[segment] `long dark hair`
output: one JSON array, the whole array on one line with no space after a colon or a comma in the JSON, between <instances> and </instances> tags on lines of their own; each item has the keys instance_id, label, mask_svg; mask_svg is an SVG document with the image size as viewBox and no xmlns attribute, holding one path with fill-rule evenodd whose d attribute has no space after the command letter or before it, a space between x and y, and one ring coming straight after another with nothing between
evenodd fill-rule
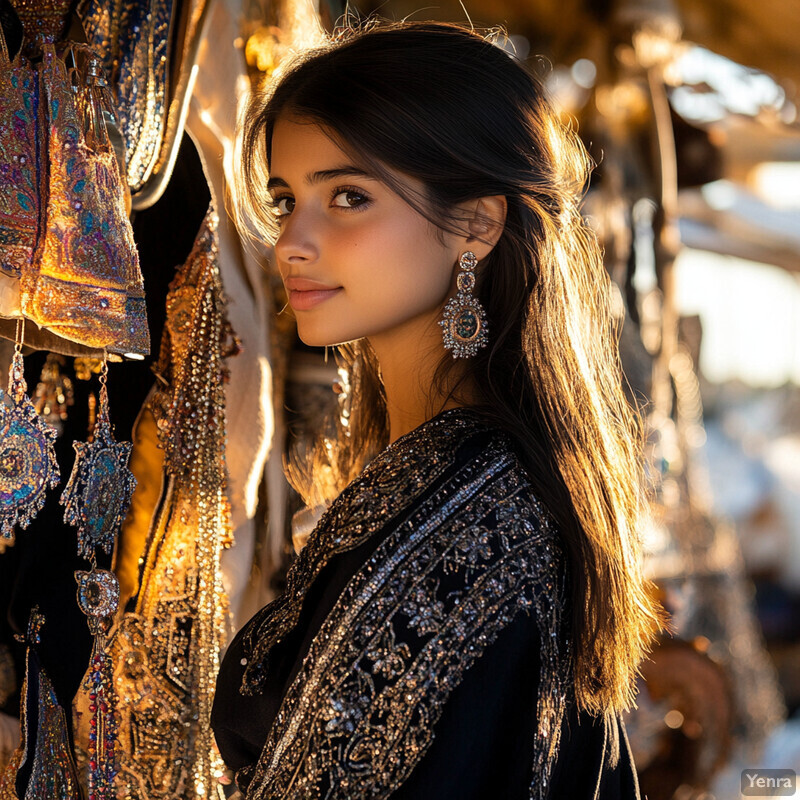
<instances>
[{"instance_id":1,"label":"long dark hair","mask_svg":"<svg viewBox=\"0 0 800 800\"><path fill-rule=\"evenodd\" d=\"M253 99L243 126L239 200L266 238L277 234L265 193L273 127L281 114L320 124L340 145L442 230L460 230L456 205L487 195L505 195L508 209L504 233L479 268L477 292L487 312L491 344L470 360L459 380L451 381L453 360L444 350L437 377L449 396L470 385L470 405L514 439L535 491L559 525L569 556L576 696L580 707L596 713L631 707L635 672L659 623L659 610L641 573L639 535L644 502L639 424L623 393L608 279L595 238L578 211L592 165L577 133L562 123L548 102L542 84L520 62L482 36L456 25L414 22L373 25L299 56L263 95ZM353 399L347 426L316 452L315 464L324 467L332 494L341 490L387 440L387 415L374 357L365 341L341 348ZM394 180L390 169L415 178L426 187L426 196L412 195Z\"/></svg>"}]
</instances>

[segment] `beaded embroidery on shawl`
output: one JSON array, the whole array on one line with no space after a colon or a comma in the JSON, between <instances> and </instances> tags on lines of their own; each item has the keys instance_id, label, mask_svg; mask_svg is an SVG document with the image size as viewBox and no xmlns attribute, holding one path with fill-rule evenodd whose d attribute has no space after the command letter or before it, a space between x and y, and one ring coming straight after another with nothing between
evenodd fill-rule
<instances>
[{"instance_id":1,"label":"beaded embroidery on shawl","mask_svg":"<svg viewBox=\"0 0 800 800\"><path fill-rule=\"evenodd\" d=\"M224 363L232 333L225 317L225 306L217 260L217 215L211 207L186 264L177 273L167 297L167 319L157 371L158 389L148 402L156 420L166 459L163 494L145 549L141 585L134 612L125 614L116 633L114 647L120 708L120 748L125 754L117 784L131 800L194 800L198 797L219 797L221 790L218 780L223 770L208 722L228 609L220 572L221 551L230 541L230 514L226 496L225 443Z\"/></svg>"},{"instance_id":2,"label":"beaded embroidery on shawl","mask_svg":"<svg viewBox=\"0 0 800 800\"><path fill-rule=\"evenodd\" d=\"M410 503L438 478L450 464L461 437L478 430L480 426L471 416L449 414L446 419L433 420L427 426L436 442L417 441L417 437L407 436L390 445L373 459L361 475L340 493L316 528L334 532L329 536L312 534L287 576L286 589L280 597L257 613L248 625L243 644L248 657L242 690L245 694L257 694L265 677L271 647L297 623L303 601L310 585L331 557L359 546L388 521L393 509L397 511L398 467L405 459L416 459L418 468L405 475L404 500ZM434 434L444 427L440 435Z\"/></svg>"},{"instance_id":3,"label":"beaded embroidery on shawl","mask_svg":"<svg viewBox=\"0 0 800 800\"><path fill-rule=\"evenodd\" d=\"M366 519L372 532L391 521L392 510L410 510L350 582L311 645L300 673L287 693L257 764L236 775L251 800L274 798L381 798L390 796L410 774L433 740L433 728L448 698L473 663L511 620L520 613L532 614L539 631L542 652L537 705L538 729L532 761L531 799L546 798L565 705L569 668L563 627L563 559L556 534L504 440L498 439L418 503L411 503L451 465L456 446L471 429L470 416L451 411L388 449L344 492L321 521L306 549L315 547L315 559L328 559L333 552L322 545L325 540L363 541ZM348 510L354 513L356 535L346 526L343 535L336 524L349 518ZM421 468L434 452L441 460L431 469ZM297 562L303 577L319 572ZM284 624L289 611L277 608ZM378 491L374 503L368 501L371 491Z\"/></svg>"}]
</instances>

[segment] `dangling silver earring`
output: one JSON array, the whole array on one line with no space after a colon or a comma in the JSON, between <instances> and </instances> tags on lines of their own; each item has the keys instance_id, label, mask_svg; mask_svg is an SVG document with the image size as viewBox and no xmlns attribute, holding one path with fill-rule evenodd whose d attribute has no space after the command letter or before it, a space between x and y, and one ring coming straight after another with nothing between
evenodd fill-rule
<instances>
[{"instance_id":1,"label":"dangling silver earring","mask_svg":"<svg viewBox=\"0 0 800 800\"><path fill-rule=\"evenodd\" d=\"M457 295L449 300L444 310L443 318L439 323L443 330L443 341L445 349L451 350L454 359L471 357L488 344L488 328L485 311L477 298L471 294L476 284L474 271L478 263L476 255L472 251L467 251L458 258L460 271L457 277Z\"/></svg>"}]
</instances>

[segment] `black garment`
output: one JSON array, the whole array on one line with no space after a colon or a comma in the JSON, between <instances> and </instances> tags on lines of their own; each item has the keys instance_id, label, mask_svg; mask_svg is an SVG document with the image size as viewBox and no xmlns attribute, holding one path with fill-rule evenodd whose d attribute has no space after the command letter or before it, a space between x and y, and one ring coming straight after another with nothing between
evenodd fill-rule
<instances>
[{"instance_id":1,"label":"black garment","mask_svg":"<svg viewBox=\"0 0 800 800\"><path fill-rule=\"evenodd\" d=\"M317 657L309 654L315 641L330 634L325 622L336 613L337 600L351 589L359 573L379 565L393 534L426 499L453 496L464 467L480 460L496 444L508 456L503 436L478 424L460 430L449 430L455 420L476 419L467 411L448 412L404 438L372 475L367 475L363 489L379 492L392 463L400 461L402 470L414 469L414 458L430 458L429 445L449 445L453 450L445 470L407 504L401 487L390 516L391 522L349 550L331 556L308 587L295 624L278 637L270 652L261 693L248 697L241 693L247 663L252 665L254 653L248 643L259 620L258 616L241 630L228 649L218 679L212 724L224 760L236 772L247 797L260 788L266 797L305 797L298 785L276 795L250 781L282 704L288 717L287 693L303 681L300 671ZM525 798L530 797L534 751L543 749L537 730L543 646L541 619L534 613L513 613L494 635L486 625L484 650L450 690L433 725L433 737L414 753L409 773L384 792L363 795L399 800ZM634 768L621 720L605 722L578 715L569 702L558 719L562 732L561 746L542 779L549 773L550 792L540 789L534 796L571 799L633 800L639 797ZM347 761L352 743L372 735L367 716L357 717L354 731L331 747L331 760ZM519 504L531 519L542 514L541 508L522 502L516 464L513 492L504 494L499 483L496 500L499 505ZM356 790L343 788L344 778L331 768L322 780L312 768L318 787L325 783L331 797L356 797ZM415 642L406 612L392 616L394 649ZM506 524L502 518L486 517L496 529ZM494 558L488 544L482 554L487 564ZM376 670L358 673L371 684ZM319 536L327 528L325 518L311 538ZM451 580L446 569L435 577L440 582ZM428 430L437 423L445 440ZM457 519L457 513L444 516L445 524ZM477 523L472 529L477 537L483 527ZM456 581L447 587L450 592L458 591ZM553 628L552 633L563 637L563 629ZM325 697L317 706L324 714ZM512 560L505 569L515 569ZM431 685L439 689L434 676Z\"/></svg>"}]
</instances>

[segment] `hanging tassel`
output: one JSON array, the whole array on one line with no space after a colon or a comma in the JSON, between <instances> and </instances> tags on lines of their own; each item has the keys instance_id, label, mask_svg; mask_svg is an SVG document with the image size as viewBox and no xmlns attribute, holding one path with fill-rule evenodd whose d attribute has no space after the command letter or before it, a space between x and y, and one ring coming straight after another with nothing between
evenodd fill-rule
<instances>
[{"instance_id":1,"label":"hanging tassel","mask_svg":"<svg viewBox=\"0 0 800 800\"><path fill-rule=\"evenodd\" d=\"M74 405L74 391L71 379L60 371L65 363L64 357L55 353L49 353L44 364L32 401L37 412L52 429L60 436L63 431L63 424L67 417L68 407Z\"/></svg>"},{"instance_id":2,"label":"hanging tassel","mask_svg":"<svg viewBox=\"0 0 800 800\"><path fill-rule=\"evenodd\" d=\"M119 583L112 572L100 569L93 562L91 571L76 571L75 576L78 586L78 602L81 609L87 616L90 630L94 637L94 645L88 673L83 687L89 698L90 726L88 748L88 800L115 800L114 780L117 773L116 746L118 731L117 705L113 679L113 665L106 648L106 634L119 603Z\"/></svg>"}]
</instances>

